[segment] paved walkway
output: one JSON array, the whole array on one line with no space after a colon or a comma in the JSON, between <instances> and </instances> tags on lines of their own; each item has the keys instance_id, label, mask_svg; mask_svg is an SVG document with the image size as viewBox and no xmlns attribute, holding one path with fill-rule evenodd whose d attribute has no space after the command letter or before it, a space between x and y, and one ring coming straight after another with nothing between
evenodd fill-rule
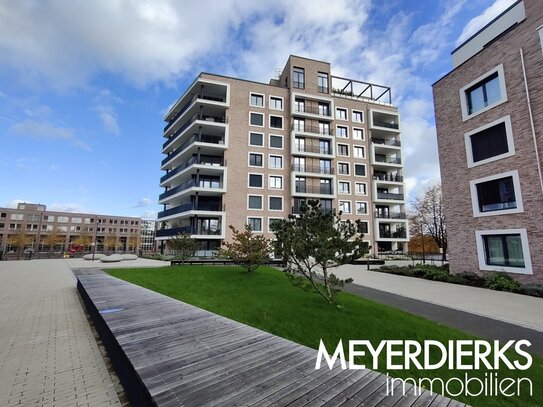
<instances>
[{"instance_id":1,"label":"paved walkway","mask_svg":"<svg viewBox=\"0 0 543 407\"><path fill-rule=\"evenodd\" d=\"M543 298L539 298L522 295L466 286L395 275L366 270L366 266L344 265L333 271L338 277L344 279L349 277L353 278L353 283L358 285L454 309L543 332Z\"/></svg>"},{"instance_id":2,"label":"paved walkway","mask_svg":"<svg viewBox=\"0 0 543 407\"><path fill-rule=\"evenodd\" d=\"M75 287L75 279L69 266L83 260L33 260L29 261L0 261L0 405L5 406L28 405L45 406L121 406L115 387L117 378L108 369L84 312ZM151 265L152 260L139 260L132 265ZM164 264L156 261L155 266Z\"/></svg>"}]
</instances>

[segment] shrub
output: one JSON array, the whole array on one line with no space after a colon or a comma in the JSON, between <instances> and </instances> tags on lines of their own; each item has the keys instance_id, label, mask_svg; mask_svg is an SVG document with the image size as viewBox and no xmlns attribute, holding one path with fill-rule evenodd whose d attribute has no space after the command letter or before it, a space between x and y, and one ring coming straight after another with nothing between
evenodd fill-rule
<instances>
[{"instance_id":1,"label":"shrub","mask_svg":"<svg viewBox=\"0 0 543 407\"><path fill-rule=\"evenodd\" d=\"M543 284L529 283L525 284L521 284L519 290L518 288L518 293L529 295L537 297L542 297L543 299Z\"/></svg>"},{"instance_id":2,"label":"shrub","mask_svg":"<svg viewBox=\"0 0 543 407\"><path fill-rule=\"evenodd\" d=\"M496 273L494 274L487 274L486 278L486 282L484 287L495 290L501 291L514 292L518 291L520 287L520 283L508 274L504 273Z\"/></svg>"}]
</instances>

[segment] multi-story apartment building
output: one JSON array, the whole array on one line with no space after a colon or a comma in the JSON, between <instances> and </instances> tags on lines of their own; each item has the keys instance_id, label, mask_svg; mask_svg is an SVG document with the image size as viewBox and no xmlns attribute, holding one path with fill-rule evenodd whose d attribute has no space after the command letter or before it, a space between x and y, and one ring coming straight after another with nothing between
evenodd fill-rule
<instances>
[{"instance_id":1,"label":"multi-story apartment building","mask_svg":"<svg viewBox=\"0 0 543 407\"><path fill-rule=\"evenodd\" d=\"M156 234L157 224L156 220L146 219L142 219L141 222L140 236L139 249L141 253L156 253Z\"/></svg>"},{"instance_id":2,"label":"multi-story apartment building","mask_svg":"<svg viewBox=\"0 0 543 407\"><path fill-rule=\"evenodd\" d=\"M34 253L55 251L56 252L63 252L68 250L71 244L84 234L91 242L95 242L95 251L100 252L104 251L104 244L107 237L113 238L116 245L116 250L123 251L136 250L140 240L141 218L52 211L47 210L45 205L25 203L19 203L16 209L10 208L0 208L0 253L8 253L14 250L9 243L9 237L17 233L21 232L32 237L32 242L26 246L33 249ZM54 248L47 246L43 239L54 233L60 235L63 239L62 243L57 244Z\"/></svg>"},{"instance_id":3,"label":"multi-story apartment building","mask_svg":"<svg viewBox=\"0 0 543 407\"><path fill-rule=\"evenodd\" d=\"M433 85L443 193L448 229L450 256L450 267L453 272L478 271L511 273L522 281L543 282L543 179L542 175L543 141L543 47L543 3L539 0L518 1L452 52L453 70Z\"/></svg>"},{"instance_id":4,"label":"multi-story apartment building","mask_svg":"<svg viewBox=\"0 0 543 407\"><path fill-rule=\"evenodd\" d=\"M400 123L398 109L392 105L390 88L331 75L330 63L294 56L290 56L281 74L267 84L202 72L173 105L165 117L163 153L162 169L166 171L159 183L165 190L158 199L165 209L157 215L162 227L157 232L157 239L167 239L179 233L188 233L202 242L202 250L212 251L218 248L221 240L230 238L229 224L239 229L248 224L257 232L273 238L270 227L273 222L299 212L303 201L318 198L323 208L342 211L344 219L362 220L361 230L372 247L372 253L405 250L408 238L401 156Z\"/></svg>"}]
</instances>

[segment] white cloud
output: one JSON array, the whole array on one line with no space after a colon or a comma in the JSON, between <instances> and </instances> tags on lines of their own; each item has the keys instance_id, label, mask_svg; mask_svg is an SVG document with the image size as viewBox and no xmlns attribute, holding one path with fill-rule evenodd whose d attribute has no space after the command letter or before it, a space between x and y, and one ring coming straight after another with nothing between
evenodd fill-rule
<instances>
[{"instance_id":1,"label":"white cloud","mask_svg":"<svg viewBox=\"0 0 543 407\"><path fill-rule=\"evenodd\" d=\"M11 208L17 208L18 204L21 203L31 203L30 201L22 199L13 199L4 205L6 206L4 207Z\"/></svg>"},{"instance_id":2,"label":"white cloud","mask_svg":"<svg viewBox=\"0 0 543 407\"><path fill-rule=\"evenodd\" d=\"M157 215L157 212L153 210L147 210L140 216L144 219L156 219Z\"/></svg>"},{"instance_id":3,"label":"white cloud","mask_svg":"<svg viewBox=\"0 0 543 407\"><path fill-rule=\"evenodd\" d=\"M117 119L117 114L114 109L110 106L99 105L94 108L98 113L100 119L106 130L110 133L114 135L120 135L120 128Z\"/></svg>"},{"instance_id":4,"label":"white cloud","mask_svg":"<svg viewBox=\"0 0 543 407\"><path fill-rule=\"evenodd\" d=\"M487 24L513 4L517 0L495 0L493 4L483 11L483 13L475 17L468 22L465 26L462 32L456 42L456 47L462 43L473 35Z\"/></svg>"},{"instance_id":5,"label":"white cloud","mask_svg":"<svg viewBox=\"0 0 543 407\"><path fill-rule=\"evenodd\" d=\"M141 198L133 207L137 208L149 206L154 204L154 201L148 198Z\"/></svg>"},{"instance_id":6,"label":"white cloud","mask_svg":"<svg viewBox=\"0 0 543 407\"><path fill-rule=\"evenodd\" d=\"M9 133L22 137L27 137L36 138L44 140L58 140L71 142L75 146L90 151L90 146L86 143L76 137L74 128L64 127L57 126L48 121L27 119L21 122L16 123L8 129Z\"/></svg>"},{"instance_id":7,"label":"white cloud","mask_svg":"<svg viewBox=\"0 0 543 407\"><path fill-rule=\"evenodd\" d=\"M54 203L51 205L47 205L47 209L51 211L67 212L76 213L85 213L86 211L82 206L82 205L74 203Z\"/></svg>"}]
</instances>

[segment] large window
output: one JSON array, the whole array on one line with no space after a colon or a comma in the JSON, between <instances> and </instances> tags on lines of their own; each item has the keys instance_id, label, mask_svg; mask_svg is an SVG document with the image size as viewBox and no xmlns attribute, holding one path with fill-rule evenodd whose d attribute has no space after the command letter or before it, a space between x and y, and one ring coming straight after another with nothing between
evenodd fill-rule
<instances>
[{"instance_id":1,"label":"large window","mask_svg":"<svg viewBox=\"0 0 543 407\"><path fill-rule=\"evenodd\" d=\"M282 169L283 167L283 158L282 156L270 155L269 158L269 168L274 169Z\"/></svg>"},{"instance_id":2,"label":"large window","mask_svg":"<svg viewBox=\"0 0 543 407\"><path fill-rule=\"evenodd\" d=\"M508 157L515 154L510 117L507 116L465 134L465 140L468 166L471 167L483 164L503 158Z\"/></svg>"},{"instance_id":3,"label":"large window","mask_svg":"<svg viewBox=\"0 0 543 407\"><path fill-rule=\"evenodd\" d=\"M258 195L249 195L248 198L248 208L251 209L256 209L260 210L263 209L263 203L262 196Z\"/></svg>"},{"instance_id":4,"label":"large window","mask_svg":"<svg viewBox=\"0 0 543 407\"><path fill-rule=\"evenodd\" d=\"M466 120L473 116L483 112L507 100L505 86L503 65L501 65L483 75L461 89L460 94L463 120Z\"/></svg>"},{"instance_id":5,"label":"large window","mask_svg":"<svg viewBox=\"0 0 543 407\"><path fill-rule=\"evenodd\" d=\"M351 213L351 201L339 201L339 209L342 213L349 214Z\"/></svg>"},{"instance_id":6,"label":"large window","mask_svg":"<svg viewBox=\"0 0 543 407\"><path fill-rule=\"evenodd\" d=\"M280 211L283 210L283 201L282 197L269 197L269 210L276 210Z\"/></svg>"},{"instance_id":7,"label":"large window","mask_svg":"<svg viewBox=\"0 0 543 407\"><path fill-rule=\"evenodd\" d=\"M283 147L283 137L278 135L270 135L269 138L269 147L272 148L282 149Z\"/></svg>"},{"instance_id":8,"label":"large window","mask_svg":"<svg viewBox=\"0 0 543 407\"><path fill-rule=\"evenodd\" d=\"M354 165L355 169L355 175L358 176L366 176L366 166L362 164L356 164Z\"/></svg>"},{"instance_id":9,"label":"large window","mask_svg":"<svg viewBox=\"0 0 543 407\"><path fill-rule=\"evenodd\" d=\"M353 110L352 113L352 117L354 122L362 122L364 121L363 112L361 111L357 111Z\"/></svg>"},{"instance_id":10,"label":"large window","mask_svg":"<svg viewBox=\"0 0 543 407\"><path fill-rule=\"evenodd\" d=\"M253 132L249 133L249 145L253 146L257 146L262 147L264 144L264 135L261 133L256 133Z\"/></svg>"},{"instance_id":11,"label":"large window","mask_svg":"<svg viewBox=\"0 0 543 407\"><path fill-rule=\"evenodd\" d=\"M338 174L343 175L349 175L350 171L349 170L349 163L338 163Z\"/></svg>"},{"instance_id":12,"label":"large window","mask_svg":"<svg viewBox=\"0 0 543 407\"><path fill-rule=\"evenodd\" d=\"M293 88L304 89L305 85L305 72L303 68L295 67L293 67Z\"/></svg>"},{"instance_id":13,"label":"large window","mask_svg":"<svg viewBox=\"0 0 543 407\"><path fill-rule=\"evenodd\" d=\"M318 92L323 93L328 93L328 73L318 72L317 82L318 88Z\"/></svg>"},{"instance_id":14,"label":"large window","mask_svg":"<svg viewBox=\"0 0 543 407\"><path fill-rule=\"evenodd\" d=\"M479 266L480 270L503 271L514 273L532 274L532 269L528 243L527 234L525 229L508 229L504 230L496 230L476 231L476 238Z\"/></svg>"},{"instance_id":15,"label":"large window","mask_svg":"<svg viewBox=\"0 0 543 407\"><path fill-rule=\"evenodd\" d=\"M283 127L283 118L279 116L270 116L270 120L269 127L273 128L282 129Z\"/></svg>"},{"instance_id":16,"label":"large window","mask_svg":"<svg viewBox=\"0 0 543 407\"><path fill-rule=\"evenodd\" d=\"M271 109L278 110L283 110L283 98L278 97L274 97L270 96L269 108Z\"/></svg>"},{"instance_id":17,"label":"large window","mask_svg":"<svg viewBox=\"0 0 543 407\"><path fill-rule=\"evenodd\" d=\"M348 145L344 144L337 144L337 155L342 156L348 156L349 154Z\"/></svg>"},{"instance_id":18,"label":"large window","mask_svg":"<svg viewBox=\"0 0 543 407\"><path fill-rule=\"evenodd\" d=\"M343 126L337 126L336 132L336 136L340 138L348 138L348 132L347 127Z\"/></svg>"},{"instance_id":19,"label":"large window","mask_svg":"<svg viewBox=\"0 0 543 407\"><path fill-rule=\"evenodd\" d=\"M281 189L283 188L282 181L283 181L282 176L276 176L270 175L269 178L269 188L272 189Z\"/></svg>"},{"instance_id":20,"label":"large window","mask_svg":"<svg viewBox=\"0 0 543 407\"><path fill-rule=\"evenodd\" d=\"M263 127L264 125L264 115L259 113L252 113L251 111L250 116L250 123L252 126L256 126Z\"/></svg>"},{"instance_id":21,"label":"large window","mask_svg":"<svg viewBox=\"0 0 543 407\"><path fill-rule=\"evenodd\" d=\"M264 106L264 96L261 94L250 93L250 104L251 106L262 107Z\"/></svg>"},{"instance_id":22,"label":"large window","mask_svg":"<svg viewBox=\"0 0 543 407\"><path fill-rule=\"evenodd\" d=\"M249 153L249 166L260 167L264 166L263 165L263 156L262 154L254 153Z\"/></svg>"},{"instance_id":23,"label":"large window","mask_svg":"<svg viewBox=\"0 0 543 407\"><path fill-rule=\"evenodd\" d=\"M347 120L347 109L343 108L336 108L336 119Z\"/></svg>"},{"instance_id":24,"label":"large window","mask_svg":"<svg viewBox=\"0 0 543 407\"><path fill-rule=\"evenodd\" d=\"M343 194L350 194L350 182L340 181L338 183L338 193Z\"/></svg>"},{"instance_id":25,"label":"large window","mask_svg":"<svg viewBox=\"0 0 543 407\"><path fill-rule=\"evenodd\" d=\"M249 174L249 187L258 188L262 188L263 186L263 175L261 174Z\"/></svg>"},{"instance_id":26,"label":"large window","mask_svg":"<svg viewBox=\"0 0 543 407\"><path fill-rule=\"evenodd\" d=\"M253 232L262 232L262 218L258 217L249 217L248 219L247 217L247 222Z\"/></svg>"},{"instance_id":27,"label":"large window","mask_svg":"<svg viewBox=\"0 0 543 407\"><path fill-rule=\"evenodd\" d=\"M474 216L485 216L499 214L522 212L523 208L518 175L517 170L493 176L471 181L470 184L473 203Z\"/></svg>"}]
</instances>

